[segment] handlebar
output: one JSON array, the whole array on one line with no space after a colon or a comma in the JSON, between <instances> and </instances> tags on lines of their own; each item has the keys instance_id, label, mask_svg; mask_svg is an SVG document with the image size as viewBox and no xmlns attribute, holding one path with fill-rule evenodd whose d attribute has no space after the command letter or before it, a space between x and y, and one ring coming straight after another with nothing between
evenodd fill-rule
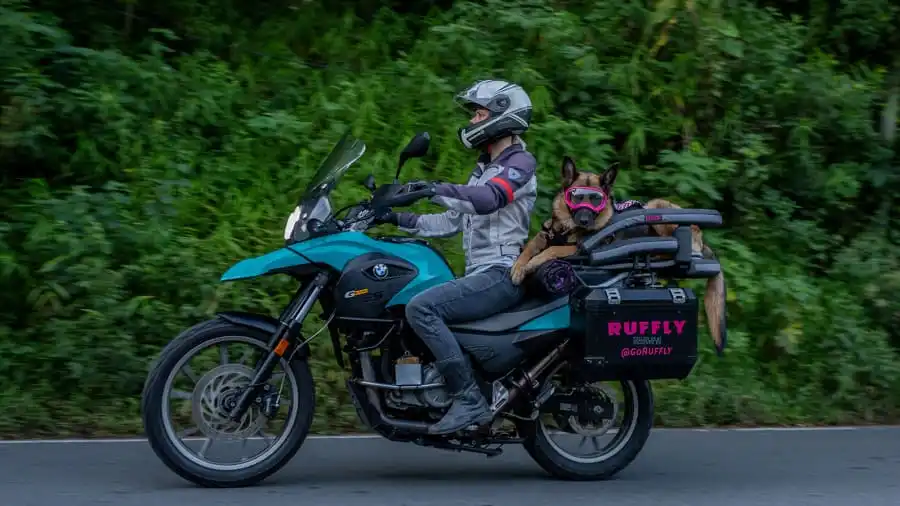
<instances>
[{"instance_id":1,"label":"handlebar","mask_svg":"<svg viewBox=\"0 0 900 506\"><path fill-rule=\"evenodd\" d=\"M427 198L433 195L431 189L427 187L416 190L412 189L416 186L416 183L393 183L380 186L377 190L373 191L370 203L373 209L378 209L408 206L423 198Z\"/></svg>"},{"instance_id":2,"label":"handlebar","mask_svg":"<svg viewBox=\"0 0 900 506\"><path fill-rule=\"evenodd\" d=\"M332 218L335 223L331 226L336 226L341 229L351 231L364 231L368 229L380 211L394 207L403 207L408 206L421 199L431 197L434 193L426 183L422 189L414 189L424 185L414 182L412 183L389 183L372 190L370 199L359 202L351 206L345 207L347 213L343 219L339 220Z\"/></svg>"}]
</instances>

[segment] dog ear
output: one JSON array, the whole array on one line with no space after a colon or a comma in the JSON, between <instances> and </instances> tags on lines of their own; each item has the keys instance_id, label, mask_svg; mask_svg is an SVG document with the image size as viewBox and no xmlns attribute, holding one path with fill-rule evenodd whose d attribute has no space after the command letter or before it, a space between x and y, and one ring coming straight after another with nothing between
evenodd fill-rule
<instances>
[{"instance_id":1,"label":"dog ear","mask_svg":"<svg viewBox=\"0 0 900 506\"><path fill-rule=\"evenodd\" d=\"M572 185L578 176L578 172L574 160L567 155L563 157L563 162L561 168L561 179L563 188L567 188Z\"/></svg>"},{"instance_id":2,"label":"dog ear","mask_svg":"<svg viewBox=\"0 0 900 506\"><path fill-rule=\"evenodd\" d=\"M618 162L614 162L601 176L601 187L607 189L611 189L613 186L618 174Z\"/></svg>"}]
</instances>

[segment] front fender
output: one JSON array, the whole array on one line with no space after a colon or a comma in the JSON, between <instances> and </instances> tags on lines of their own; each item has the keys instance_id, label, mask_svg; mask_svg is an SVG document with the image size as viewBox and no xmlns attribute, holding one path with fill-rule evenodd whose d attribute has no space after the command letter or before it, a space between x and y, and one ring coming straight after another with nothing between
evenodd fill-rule
<instances>
[{"instance_id":1,"label":"front fender","mask_svg":"<svg viewBox=\"0 0 900 506\"><path fill-rule=\"evenodd\" d=\"M216 317L224 320L231 324L259 330L273 336L280 326L279 320L270 316L262 314L248 312L234 311L217 313ZM303 359L309 358L309 345L305 344L301 349L297 350L294 356Z\"/></svg>"},{"instance_id":2,"label":"front fender","mask_svg":"<svg viewBox=\"0 0 900 506\"><path fill-rule=\"evenodd\" d=\"M342 232L340 233L314 238L295 243L260 256L242 260L231 267L221 276L220 281L231 281L241 279L246 279L283 272L298 272L303 273L304 269L314 270L314 264L327 265L339 273L348 262L358 256L383 249L383 244L370 238L361 232Z\"/></svg>"},{"instance_id":3,"label":"front fender","mask_svg":"<svg viewBox=\"0 0 900 506\"><path fill-rule=\"evenodd\" d=\"M307 258L289 248L285 247L256 257L245 259L233 265L221 276L220 281L232 281L242 279L247 279L282 272L289 272L298 270L306 266L311 267Z\"/></svg>"}]
</instances>

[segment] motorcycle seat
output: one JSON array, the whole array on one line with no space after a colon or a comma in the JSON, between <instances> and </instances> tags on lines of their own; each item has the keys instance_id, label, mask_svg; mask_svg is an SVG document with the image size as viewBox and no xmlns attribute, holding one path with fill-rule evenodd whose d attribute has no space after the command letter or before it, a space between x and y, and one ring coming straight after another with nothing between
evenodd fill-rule
<instances>
[{"instance_id":1,"label":"motorcycle seat","mask_svg":"<svg viewBox=\"0 0 900 506\"><path fill-rule=\"evenodd\" d=\"M482 319L465 322L459 322L448 325L451 330L467 332L492 333L509 331L535 318L564 306L569 302L568 294L548 301L547 299L532 297L527 298L520 303L505 311Z\"/></svg>"}]
</instances>

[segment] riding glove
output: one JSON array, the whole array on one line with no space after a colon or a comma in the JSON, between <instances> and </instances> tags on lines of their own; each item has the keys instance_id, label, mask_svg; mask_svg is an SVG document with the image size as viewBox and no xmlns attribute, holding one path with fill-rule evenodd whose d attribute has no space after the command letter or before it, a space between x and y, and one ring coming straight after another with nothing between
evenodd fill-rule
<instances>
[{"instance_id":1,"label":"riding glove","mask_svg":"<svg viewBox=\"0 0 900 506\"><path fill-rule=\"evenodd\" d=\"M377 211L373 221L376 224L387 224L398 225L398 218L397 213L393 212L390 208L386 208Z\"/></svg>"},{"instance_id":2,"label":"riding glove","mask_svg":"<svg viewBox=\"0 0 900 506\"><path fill-rule=\"evenodd\" d=\"M435 187L436 183L424 181L412 181L407 184L407 191L411 193L416 192L425 191L428 197L434 196L436 192L436 188Z\"/></svg>"}]
</instances>

